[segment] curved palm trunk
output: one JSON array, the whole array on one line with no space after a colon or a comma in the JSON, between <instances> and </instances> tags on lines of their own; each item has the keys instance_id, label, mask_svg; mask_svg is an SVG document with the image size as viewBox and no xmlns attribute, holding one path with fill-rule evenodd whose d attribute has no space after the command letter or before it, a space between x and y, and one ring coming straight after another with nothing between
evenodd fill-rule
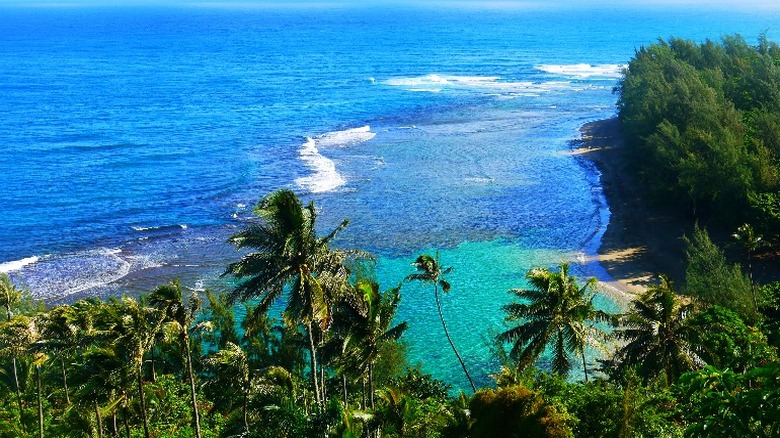
<instances>
[{"instance_id":1,"label":"curved palm trunk","mask_svg":"<svg viewBox=\"0 0 780 438\"><path fill-rule=\"evenodd\" d=\"M191 351L189 343L189 338L185 327L183 334L183 340L185 348L187 361L189 379L191 394L191 401L193 412L193 417L195 428L197 438L201 438L201 433L199 421L199 413L197 403L193 369L192 364Z\"/></svg>"},{"instance_id":2,"label":"curved palm trunk","mask_svg":"<svg viewBox=\"0 0 780 438\"><path fill-rule=\"evenodd\" d=\"M68 387L66 371L65 362L63 358L60 358L61 364L63 382L65 393L66 399L66 403L70 406L71 402L69 395L69 389Z\"/></svg>"},{"instance_id":3,"label":"curved palm trunk","mask_svg":"<svg viewBox=\"0 0 780 438\"><path fill-rule=\"evenodd\" d=\"M310 347L310 369L313 383L314 387L315 397L318 408L322 408L322 402L320 390L318 382L318 374L317 369L316 354L312 331L312 326L311 322L308 322L307 327L309 341Z\"/></svg>"},{"instance_id":4,"label":"curved palm trunk","mask_svg":"<svg viewBox=\"0 0 780 438\"><path fill-rule=\"evenodd\" d=\"M372 410L375 410L375 406L374 393L375 392L374 388L373 369L373 365L369 363L368 368L369 384L369 388L370 406Z\"/></svg>"},{"instance_id":5,"label":"curved palm trunk","mask_svg":"<svg viewBox=\"0 0 780 438\"><path fill-rule=\"evenodd\" d=\"M243 415L244 429L246 434L249 434L248 417L247 413L248 399L248 392L244 390L243 399Z\"/></svg>"},{"instance_id":6,"label":"curved palm trunk","mask_svg":"<svg viewBox=\"0 0 780 438\"><path fill-rule=\"evenodd\" d=\"M434 285L435 297L438 311L443 327L446 337L462 367L465 374L471 386L473 391L476 392L476 388L470 375L464 362L456 348L450 336L443 314L440 301L438 289L438 286L435 282Z\"/></svg>"},{"instance_id":7,"label":"curved palm trunk","mask_svg":"<svg viewBox=\"0 0 780 438\"><path fill-rule=\"evenodd\" d=\"M17 362L16 358L12 358L13 368L13 373L14 379L17 398L19 413L19 421L23 429L26 433L26 428L25 423L23 419L23 407L22 396L19 383L18 375Z\"/></svg>"},{"instance_id":8,"label":"curved palm trunk","mask_svg":"<svg viewBox=\"0 0 780 438\"><path fill-rule=\"evenodd\" d=\"M588 382L588 376L586 360L584 352L584 348L582 348L581 351L582 362L583 364L583 369L585 378L585 382Z\"/></svg>"},{"instance_id":9,"label":"curved palm trunk","mask_svg":"<svg viewBox=\"0 0 780 438\"><path fill-rule=\"evenodd\" d=\"M137 381L139 393L143 423L144 433L145 438L152 438L149 432L148 419L146 409L145 394L144 396L142 377L142 367L143 366L139 365L137 371Z\"/></svg>"},{"instance_id":10,"label":"curved palm trunk","mask_svg":"<svg viewBox=\"0 0 780 438\"><path fill-rule=\"evenodd\" d=\"M95 408L95 412L97 421L97 426L98 438L102 438L103 436L102 416L101 415L98 403L96 400L94 404Z\"/></svg>"},{"instance_id":11,"label":"curved palm trunk","mask_svg":"<svg viewBox=\"0 0 780 438\"><path fill-rule=\"evenodd\" d=\"M25 423L23 420L23 409L22 396L20 388L18 376L17 362L16 357L12 358L13 368L13 373L19 411L19 421L22 427L22 430L26 432L26 428ZM10 321L12 317L12 313L10 303L7 299L5 305L6 310L7 320Z\"/></svg>"},{"instance_id":12,"label":"curved palm trunk","mask_svg":"<svg viewBox=\"0 0 780 438\"><path fill-rule=\"evenodd\" d=\"M123 409L123 418L124 426L126 433L126 438L130 438L129 416L128 411L127 404L127 400L125 400L125 405Z\"/></svg>"},{"instance_id":13,"label":"curved palm trunk","mask_svg":"<svg viewBox=\"0 0 780 438\"><path fill-rule=\"evenodd\" d=\"M40 370L40 366L36 365L37 392L38 411L39 429L39 434L40 438L43 438L44 434L43 429L44 431L43 417L42 398L41 375Z\"/></svg>"},{"instance_id":14,"label":"curved palm trunk","mask_svg":"<svg viewBox=\"0 0 780 438\"><path fill-rule=\"evenodd\" d=\"M343 397L344 402L344 406L346 407L348 403L348 394L347 379L345 374L342 374Z\"/></svg>"}]
</instances>

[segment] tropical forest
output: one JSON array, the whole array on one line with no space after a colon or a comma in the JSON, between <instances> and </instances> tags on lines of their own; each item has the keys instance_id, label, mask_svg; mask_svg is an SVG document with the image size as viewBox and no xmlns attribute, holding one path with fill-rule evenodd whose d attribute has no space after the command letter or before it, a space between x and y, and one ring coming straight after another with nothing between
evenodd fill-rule
<instances>
[{"instance_id":1,"label":"tropical forest","mask_svg":"<svg viewBox=\"0 0 780 438\"><path fill-rule=\"evenodd\" d=\"M680 241L682 275L660 272L618 312L606 312L593 304L601 289L595 278L576 278L569 261L533 268L509 290L503 330L489 335L494 358L490 384L474 379L447 327L467 322L441 311L451 289L450 269L434 249L409 260L409 274L392 284L379 284L374 273L375 258L365 250L338 246L338 235L351 232L347 219L333 229L322 229L317 218L329 214L286 187L264 195L254 207L254 219L229 238L238 255L224 270L225 291L191 291L174 279L144 294L49 305L38 300L10 274L0 278L0 437L453 437L780 437L780 128L780 46L761 37L755 47L738 36L697 43L673 37L636 50L617 87L617 115L633 175L643 189L642 200L650 208L673 212L691 226ZM395 315L408 283L423 284L448 344L429 346L446 354L471 384L457 388L429 374L405 356L405 332L415 321L403 321Z\"/></svg>"}]
</instances>

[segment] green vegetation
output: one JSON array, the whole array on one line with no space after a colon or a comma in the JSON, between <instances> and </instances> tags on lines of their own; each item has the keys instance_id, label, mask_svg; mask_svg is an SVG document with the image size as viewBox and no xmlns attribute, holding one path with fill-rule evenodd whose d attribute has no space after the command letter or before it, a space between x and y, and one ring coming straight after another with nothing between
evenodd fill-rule
<instances>
[{"instance_id":1,"label":"green vegetation","mask_svg":"<svg viewBox=\"0 0 780 438\"><path fill-rule=\"evenodd\" d=\"M744 223L753 224L758 234L776 238L780 232L780 46L761 36L757 47L749 46L740 36L726 36L718 43L708 40L701 44L674 38L641 48L630 62L623 79L616 89L619 93L618 110L627 144L631 149L640 182L659 203L670 204L705 223L731 230Z\"/></svg>"},{"instance_id":2,"label":"green vegetation","mask_svg":"<svg viewBox=\"0 0 780 438\"><path fill-rule=\"evenodd\" d=\"M476 393L476 387L470 374L462 358L454 344L449 333L442 311L439 293L439 286L443 293L448 293L450 289L450 284L441 277L451 271L452 267L442 268L439 262L439 254L434 258L426 254L421 255L415 260L414 265L418 272L405 277L407 281L420 281L433 284L434 290L434 294L438 312L440 317L445 335L465 374L472 388Z\"/></svg>"},{"instance_id":3,"label":"green vegetation","mask_svg":"<svg viewBox=\"0 0 780 438\"><path fill-rule=\"evenodd\" d=\"M563 262L558 269L533 269L525 276L530 288L510 290L518 301L504 307L511 326L497 337L504 361L492 388L475 388L471 397L407 365L401 340L408 323L394 321L401 298L401 283L383 292L374 277L370 255L358 251L331 250L327 244L346 223L324 238L315 234L315 205L304 206L291 191L278 191L261 200L256 210L260 220L230 238L238 247L253 249L227 268L237 281L229 294L185 292L175 281L138 298L89 299L45 309L4 275L0 276L0 303L4 308L0 329L0 437L64 436L189 437L249 436L254 437L471 437L494 436L587 437L780 436L776 421L780 397L780 363L776 358L779 289L776 283L756 287L757 308L739 266L730 266L704 230L696 229L688 251L688 290L697 292L680 298L665 277L636 299L624 315L609 315L594 308L595 279L580 285ZM420 255L406 279L432 283L438 312L446 332L439 293L451 289L438 256ZM281 322L268 317L269 305L285 294L287 299ZM587 366L586 350L601 353L605 367ZM582 364L584 383L567 380L568 373ZM542 358L549 358L549 374L532 366ZM243 301L247 314L240 322L233 311ZM202 294L210 305L201 308Z\"/></svg>"},{"instance_id":4,"label":"green vegetation","mask_svg":"<svg viewBox=\"0 0 780 438\"><path fill-rule=\"evenodd\" d=\"M519 288L509 291L516 301L504 307L508 326L497 336L495 386L477 388L449 333L440 300L451 288L438 256L420 255L412 264L414 271L384 292L373 274L373 257L361 251L332 249L332 239L348 225L346 220L324 237L316 233L317 210L312 202L305 206L291 190L276 191L261 199L254 211L258 219L230 238L242 255L225 270L235 288L224 294L184 291L175 280L140 297L89 299L47 309L3 274L0 280L0 437L348 437L693 437L780 436L780 360L780 283L754 283L751 266L762 246L780 236L780 47L762 37L754 48L738 37L725 37L722 44L671 39L637 51L620 85L619 114L641 179L654 196L721 230L731 230L747 260L747 276L698 224L685 240L687 268L681 297L665 275L634 299L622 315L610 315L594 308L595 279L580 284L569 272L569 264L530 270ZM472 387L468 394L407 365L402 338L409 324L395 319L402 297L403 280L430 283L444 332ZM269 315L269 308L280 299L285 305L279 321ZM235 307L244 305L245 317L237 319ZM581 362L583 382L568 377L579 372Z\"/></svg>"},{"instance_id":5,"label":"green vegetation","mask_svg":"<svg viewBox=\"0 0 780 438\"><path fill-rule=\"evenodd\" d=\"M604 350L602 341L605 337L605 332L591 322L608 322L611 316L594 308L593 302L596 279L591 277L582 288L576 284L576 279L569 275L569 265L563 262L557 272L552 272L546 269L532 269L525 277L533 288L509 290L522 301L508 305L503 308L508 313L507 320L524 322L498 335L500 340L515 343L509 355L516 360L521 371L536 361L548 345L552 345L553 353L552 370L565 377L571 369L571 352L581 359L585 380L589 381L585 353L586 346L597 346Z\"/></svg>"}]
</instances>

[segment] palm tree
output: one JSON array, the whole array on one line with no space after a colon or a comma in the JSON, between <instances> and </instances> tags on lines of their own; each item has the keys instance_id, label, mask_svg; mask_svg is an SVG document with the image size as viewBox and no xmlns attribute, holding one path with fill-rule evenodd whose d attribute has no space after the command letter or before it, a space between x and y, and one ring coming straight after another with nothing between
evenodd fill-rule
<instances>
[{"instance_id":1,"label":"palm tree","mask_svg":"<svg viewBox=\"0 0 780 438\"><path fill-rule=\"evenodd\" d=\"M185 302L182 295L182 291L178 281L174 281L169 284L156 288L148 297L148 303L163 312L166 323L180 336L187 364L187 371L190 388L191 402L196 435L197 438L201 437L198 406L197 402L189 334L190 327L194 322L201 306L201 302L197 294L193 292L189 299Z\"/></svg>"},{"instance_id":2,"label":"palm tree","mask_svg":"<svg viewBox=\"0 0 780 438\"><path fill-rule=\"evenodd\" d=\"M343 330L341 367L344 377L347 369L355 370L368 377L370 407L374 410L374 389L373 366L381 354L382 346L389 342L396 342L409 326L405 321L391 327L400 301L401 284L382 293L376 279L361 278L356 281L355 291L360 298L359 306L348 306L344 311L349 313L343 317L346 326Z\"/></svg>"},{"instance_id":3,"label":"palm tree","mask_svg":"<svg viewBox=\"0 0 780 438\"><path fill-rule=\"evenodd\" d=\"M315 229L317 213L313 202L304 207L296 195L286 188L272 193L262 199L253 212L262 219L262 223L252 224L229 239L238 249L249 248L256 250L243 256L239 261L229 265L225 274L230 274L242 280L231 294L231 299L244 301L250 298L259 298L258 311L265 312L284 293L285 286L289 286L284 320L289 324L302 323L308 334L311 377L318 406L322 406L323 400L317 375L316 349L313 324L317 324L320 331L325 331L331 322L330 305L334 295L346 289L348 274L343 264L349 252L330 250L329 245L338 232L349 223L345 220L326 237L319 237Z\"/></svg>"},{"instance_id":4,"label":"palm tree","mask_svg":"<svg viewBox=\"0 0 780 438\"><path fill-rule=\"evenodd\" d=\"M21 290L17 289L6 274L4 273L0 275L0 304L5 308L6 314L6 321L10 322L13 316L12 308L20 302L23 294ZM23 412L22 396L19 381L18 372L17 355L12 355L13 376L19 412L19 420L22 425L23 429L26 429L22 418Z\"/></svg>"},{"instance_id":5,"label":"palm tree","mask_svg":"<svg viewBox=\"0 0 780 438\"><path fill-rule=\"evenodd\" d=\"M79 346L81 339L77 318L77 313L75 309L68 305L60 305L51 309L46 313L41 316L41 336L37 348L44 352L48 352L59 357L62 377L66 400L67 405L71 403L66 371L65 358L71 356Z\"/></svg>"},{"instance_id":6,"label":"palm tree","mask_svg":"<svg viewBox=\"0 0 780 438\"><path fill-rule=\"evenodd\" d=\"M252 388L252 372L246 352L239 346L229 341L226 346L218 351L212 356L206 359L207 364L217 368L217 373L218 379L211 382L222 386L223 385L240 390L242 397L242 409L244 429L245 433L249 434L248 415L247 411L249 395ZM221 381L228 378L226 384Z\"/></svg>"},{"instance_id":7,"label":"palm tree","mask_svg":"<svg viewBox=\"0 0 780 438\"><path fill-rule=\"evenodd\" d=\"M500 341L514 343L510 356L517 359L519 369L523 370L536 361L548 345L552 345L553 351L552 371L567 376L571 368L571 355L575 354L581 358L586 382L588 378L585 350L587 346L603 348L601 340L606 334L592 322L606 322L611 320L611 316L593 306L595 278L590 278L581 288L577 283L576 278L570 276L568 263L561 263L559 271L551 271L547 269L532 269L525 275L530 285L531 289L513 289L509 291L522 301L504 306L508 321L522 321L522 323L498 335Z\"/></svg>"},{"instance_id":8,"label":"palm tree","mask_svg":"<svg viewBox=\"0 0 780 438\"><path fill-rule=\"evenodd\" d=\"M693 313L693 305L683 305L679 302L669 279L665 276L661 276L659 285L650 286L640 297L632 301L630 311L620 318L621 327L614 332L614 336L625 343L616 353L613 360L619 372L637 365L639 374L646 378L653 378L661 372L665 373L667 385L671 385L673 380L685 371L701 367L705 364L697 353L694 341L696 333L694 326L688 323L688 317Z\"/></svg>"},{"instance_id":9,"label":"palm tree","mask_svg":"<svg viewBox=\"0 0 780 438\"><path fill-rule=\"evenodd\" d=\"M6 321L0 323L0 358L11 358L14 362L14 375L16 386L19 415L19 419L23 429L26 429L23 419L23 406L21 396L21 391L16 373L17 369L17 361L30 353L32 345L37 339L37 331L34 319L23 315L17 315Z\"/></svg>"},{"instance_id":10,"label":"palm tree","mask_svg":"<svg viewBox=\"0 0 780 438\"><path fill-rule=\"evenodd\" d=\"M242 395L242 411L244 432L249 435L248 409L249 399L253 391L266 395L282 392L288 395L294 393L293 375L283 367L272 366L257 370L252 367L249 356L239 345L229 342L221 349L206 359L205 363L215 368L216 379L209 382L223 390L228 388L240 391Z\"/></svg>"},{"instance_id":11,"label":"palm tree","mask_svg":"<svg viewBox=\"0 0 780 438\"><path fill-rule=\"evenodd\" d=\"M443 293L448 293L451 287L449 283L441 277L451 272L452 267L442 267L439 261L439 254L437 250L435 259L427 254L423 254L417 257L413 265L419 272L411 274L406 277L407 282L415 280L433 284L434 290L434 294L438 311L446 337L450 345L462 367L465 374L474 392L476 392L476 388L464 362L454 344L449 333L442 311L439 293L439 286Z\"/></svg>"},{"instance_id":12,"label":"palm tree","mask_svg":"<svg viewBox=\"0 0 780 438\"><path fill-rule=\"evenodd\" d=\"M116 420L116 407L124 402L123 394L125 390L133 385L134 377L127 368L125 360L113 349L93 345L86 348L84 352L77 359L72 378L74 382L75 402L85 408L94 409L97 423L98 436L102 436L103 430L101 405L112 413L115 435L117 435Z\"/></svg>"},{"instance_id":13,"label":"palm tree","mask_svg":"<svg viewBox=\"0 0 780 438\"><path fill-rule=\"evenodd\" d=\"M118 302L113 303L108 307L111 314L112 324L110 331L115 337L113 346L125 354L136 373L138 391L141 408L145 438L150 438L147 410L143 386L142 369L145 354L153 348L155 341L165 322L165 315L160 310L142 305L139 301L129 297L124 297Z\"/></svg>"},{"instance_id":14,"label":"palm tree","mask_svg":"<svg viewBox=\"0 0 780 438\"><path fill-rule=\"evenodd\" d=\"M42 400L41 368L49 358L45 353L38 352L34 354L33 363L36 371L37 393L38 420L39 422L39 434L40 438L44 438L44 424Z\"/></svg>"}]
</instances>

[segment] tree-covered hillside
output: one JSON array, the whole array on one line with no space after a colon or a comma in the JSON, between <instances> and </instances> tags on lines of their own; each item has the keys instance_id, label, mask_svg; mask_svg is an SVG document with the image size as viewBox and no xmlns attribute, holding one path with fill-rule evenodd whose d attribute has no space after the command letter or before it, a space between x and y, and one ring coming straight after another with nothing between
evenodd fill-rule
<instances>
[{"instance_id":1,"label":"tree-covered hillside","mask_svg":"<svg viewBox=\"0 0 780 438\"><path fill-rule=\"evenodd\" d=\"M437 312L450 345L425 345L436 354L445 354L469 376L469 366L458 354L459 342L448 335L447 324L469 323L443 311L441 303L457 285L450 284L439 257L423 254L410 264L409 276L384 291L372 274L372 256L361 251L330 248L330 241L347 223L323 237L316 230L317 208L302 204L293 192L284 189L264 197L254 211L260 217L230 239L245 252L225 270L236 287L224 294L185 290L175 281L139 297L87 299L46 309L3 273L0 279L0 437L388 437L579 437L780 436L780 366L776 353L780 336L780 283L756 285L736 265L731 266L701 228L688 241L688 297L680 297L665 276L633 300L622 315L608 314L593 307L598 285L594 278L583 282L571 275L568 264L531 269L511 292L513 302L505 306L507 327L495 337L492 383L456 389L406 363L403 337L409 322L394 319L407 281L423 281L431 287L428 312ZM285 305L280 321L269 316L268 309L278 299ZM572 370L583 370L584 382L566 380Z\"/></svg>"},{"instance_id":2,"label":"tree-covered hillside","mask_svg":"<svg viewBox=\"0 0 780 438\"><path fill-rule=\"evenodd\" d=\"M727 229L734 229L742 223L752 224L761 235L776 236L780 233L780 46L761 35L757 46L752 46L739 36L727 36L719 43L708 40L700 44L682 39L673 38L639 49L631 61L619 86L618 112L640 181L657 201L670 204L703 222Z\"/></svg>"}]
</instances>

